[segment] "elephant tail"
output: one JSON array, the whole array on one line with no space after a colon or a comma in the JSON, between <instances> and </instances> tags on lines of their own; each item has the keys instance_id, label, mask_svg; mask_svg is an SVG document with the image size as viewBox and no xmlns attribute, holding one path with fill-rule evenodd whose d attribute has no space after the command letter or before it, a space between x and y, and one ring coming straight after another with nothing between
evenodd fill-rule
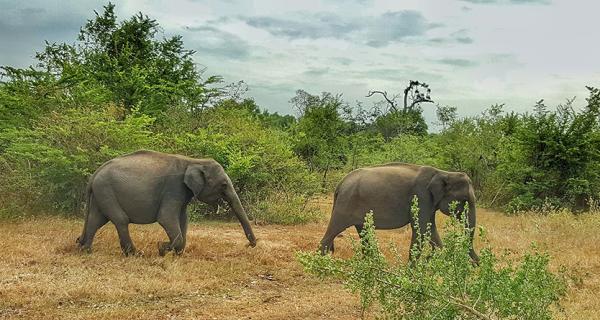
<instances>
[{"instance_id":1,"label":"elephant tail","mask_svg":"<svg viewBox=\"0 0 600 320\"><path fill-rule=\"evenodd\" d=\"M337 199L339 192L340 185L339 183L335 190L333 198L333 201L332 212L334 211L337 200Z\"/></svg>"},{"instance_id":2,"label":"elephant tail","mask_svg":"<svg viewBox=\"0 0 600 320\"><path fill-rule=\"evenodd\" d=\"M84 229L83 227L82 235L76 239L76 243L81 244L83 244L85 232L87 226L89 215L92 198L92 182L95 175L94 173L90 178L86 186L85 194L84 223Z\"/></svg>"}]
</instances>

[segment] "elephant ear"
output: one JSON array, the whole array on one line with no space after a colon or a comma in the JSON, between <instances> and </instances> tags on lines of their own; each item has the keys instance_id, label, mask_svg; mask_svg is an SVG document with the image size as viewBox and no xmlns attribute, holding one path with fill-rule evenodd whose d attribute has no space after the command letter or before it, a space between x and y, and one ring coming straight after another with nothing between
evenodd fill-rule
<instances>
[{"instance_id":1,"label":"elephant ear","mask_svg":"<svg viewBox=\"0 0 600 320\"><path fill-rule=\"evenodd\" d=\"M193 193L196 198L202 191L206 183L206 179L203 166L199 165L189 165L186 170L184 177L184 183Z\"/></svg>"},{"instance_id":2,"label":"elephant ear","mask_svg":"<svg viewBox=\"0 0 600 320\"><path fill-rule=\"evenodd\" d=\"M448 181L448 176L442 173L435 173L428 185L427 188L431 193L434 205L437 207L442 198L446 195L447 191Z\"/></svg>"}]
</instances>

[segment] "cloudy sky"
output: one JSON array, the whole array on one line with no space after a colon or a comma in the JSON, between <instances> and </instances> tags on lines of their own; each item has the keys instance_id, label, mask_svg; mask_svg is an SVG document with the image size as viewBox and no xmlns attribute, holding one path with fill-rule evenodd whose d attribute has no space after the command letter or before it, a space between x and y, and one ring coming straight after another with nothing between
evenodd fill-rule
<instances>
[{"instance_id":1,"label":"cloudy sky","mask_svg":"<svg viewBox=\"0 0 600 320\"><path fill-rule=\"evenodd\" d=\"M228 82L243 80L250 86L249 94L262 106L273 111L292 113L289 100L299 88L314 93L325 91L342 94L347 101L363 101L368 106L377 99L364 97L368 91L375 89L400 92L410 79L430 83L433 99L440 104L456 106L461 115L477 114L493 103L505 103L508 110L530 110L535 101L544 98L551 106L576 95L578 104L584 104L587 96L585 85L600 86L600 44L598 40L600 1L584 0L404 0L400 1L354 0L253 1L245 0L204 1L200 0L162 1L116 1L119 18L125 18L140 11L158 20L166 35L181 34L187 47L197 51L195 60L211 74L223 75ZM0 0L0 65L26 66L33 62L33 54L43 46L43 41L58 42L73 42L81 25L93 16L93 10L101 11L104 1L24 1ZM431 121L435 119L432 105L424 105L426 117Z\"/></svg>"}]
</instances>

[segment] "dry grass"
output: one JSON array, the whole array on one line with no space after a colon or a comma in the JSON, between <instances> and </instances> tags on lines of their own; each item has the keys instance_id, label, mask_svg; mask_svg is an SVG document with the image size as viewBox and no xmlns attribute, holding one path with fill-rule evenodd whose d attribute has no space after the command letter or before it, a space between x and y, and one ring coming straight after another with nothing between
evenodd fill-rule
<instances>
[{"instance_id":1,"label":"dry grass","mask_svg":"<svg viewBox=\"0 0 600 320\"><path fill-rule=\"evenodd\" d=\"M240 226L234 223L208 223L192 225L188 236L188 246L183 257L158 257L156 243L165 239L164 233L158 225L131 226L132 237L138 248L144 251L143 257L126 258L121 255L115 230L110 224L99 231L92 254L81 253L76 250L74 241L81 231L82 221L43 217L19 222L3 222L0 226L3 250L0 265L0 318L48 318L143 319L354 319L361 317L357 297L346 291L341 284L334 281L320 281L303 273L294 256L297 250L314 250L325 229L325 222L299 226L254 226L259 242L256 248L248 248ZM533 240L551 254L553 266L566 265L573 276L568 295L563 301L564 311L556 314L559 319L599 319L600 302L596 295L600 290L600 215L583 215L576 217L562 213L545 217L529 215L510 217L480 209L479 221L488 231L488 237L495 248L507 248L517 253L523 253ZM405 253L411 232L405 229L378 232L381 244L394 243L401 247L400 252ZM351 255L348 237L355 237L355 231L349 229L337 241L336 256ZM321 200L321 208L328 213L331 205L327 200Z\"/></svg>"}]
</instances>

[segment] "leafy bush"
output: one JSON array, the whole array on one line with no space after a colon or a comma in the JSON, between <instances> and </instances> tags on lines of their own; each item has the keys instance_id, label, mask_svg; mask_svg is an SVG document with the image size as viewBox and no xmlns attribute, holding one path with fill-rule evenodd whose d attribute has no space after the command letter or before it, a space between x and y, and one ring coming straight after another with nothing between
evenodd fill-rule
<instances>
[{"instance_id":1,"label":"leafy bush","mask_svg":"<svg viewBox=\"0 0 600 320\"><path fill-rule=\"evenodd\" d=\"M386 318L395 319L552 319L551 306L556 304L565 291L565 284L562 278L548 271L549 257L535 250L525 254L517 263L505 256L496 256L489 247L481 251L479 266L473 265L469 259L469 237L464 222L453 218L449 222L444 238L444 246L433 251L424 245L421 252L418 245L413 248L411 265L402 261L394 250L395 262L389 263L381 252L375 236L372 212L365 219L365 227L361 235L361 245L353 243L354 256L347 260L311 253L299 253L298 258L306 271L322 278L331 277L342 279L351 291L359 293L363 311L377 303L377 312ZM413 216L418 216L418 206L413 202ZM422 240L422 244L429 243L429 236Z\"/></svg>"},{"instance_id":2,"label":"leafy bush","mask_svg":"<svg viewBox=\"0 0 600 320\"><path fill-rule=\"evenodd\" d=\"M212 157L223 165L238 188L243 191L254 192L266 187L277 188L284 186L294 191L304 190L308 192L315 192L315 178L308 170L305 164L294 154L289 137L285 132L263 126L258 120L247 113L239 110L227 108L216 107L203 113L201 117L193 120L199 128L191 132L187 130L165 134L163 138L165 148L173 152L199 157Z\"/></svg>"},{"instance_id":3,"label":"leafy bush","mask_svg":"<svg viewBox=\"0 0 600 320\"><path fill-rule=\"evenodd\" d=\"M299 89L296 96L292 100L296 105L302 115L297 122L292 128L293 136L294 150L309 166L312 171L319 171L323 173L322 182L322 187L325 187L328 172L332 169L341 167L347 161L346 154L348 147L348 142L345 136L347 127L340 113L343 103L340 96L335 96L329 93L324 93L320 96L311 95Z\"/></svg>"},{"instance_id":4,"label":"leafy bush","mask_svg":"<svg viewBox=\"0 0 600 320\"><path fill-rule=\"evenodd\" d=\"M518 211L541 207L543 205L568 208L578 210L589 207L588 201L600 195L600 129L598 120L600 116L600 92L596 89L591 89L591 96L584 110L578 112L573 109L570 101L553 112L548 111L542 101L538 102L535 114L523 116L523 124L518 129L501 154L502 158L498 168L499 174L503 175L513 196L508 205L509 211Z\"/></svg>"},{"instance_id":5,"label":"leafy bush","mask_svg":"<svg viewBox=\"0 0 600 320\"><path fill-rule=\"evenodd\" d=\"M257 223L273 223L287 225L301 224L316 221L323 217L322 213L319 209L314 207L309 203L310 197L302 193L291 193L283 191L272 191L261 201L254 202L250 209Z\"/></svg>"},{"instance_id":6,"label":"leafy bush","mask_svg":"<svg viewBox=\"0 0 600 320\"><path fill-rule=\"evenodd\" d=\"M3 196L9 196L13 199L20 199L34 207L51 207L65 211L72 211L79 207L88 177L104 162L117 156L142 148L151 148L156 141L149 128L155 119L141 114L133 113L120 120L123 110L117 107L110 107L105 110L68 109L61 113L53 112L36 122L32 129L22 128L6 129L0 133L0 158L7 164L4 177L13 183L3 184Z\"/></svg>"},{"instance_id":7,"label":"leafy bush","mask_svg":"<svg viewBox=\"0 0 600 320\"><path fill-rule=\"evenodd\" d=\"M416 108L405 112L395 111L379 115L374 122L374 127L387 141L400 135L418 135L422 136L427 134L427 130L428 128L420 108Z\"/></svg>"},{"instance_id":8,"label":"leafy bush","mask_svg":"<svg viewBox=\"0 0 600 320\"><path fill-rule=\"evenodd\" d=\"M241 200L249 206L249 213L265 222L299 221L309 220L310 212L302 212L303 202L297 199L305 199L318 191L318 180L314 173L310 172L305 164L294 154L289 136L283 131L265 125L249 110L232 106L232 101L205 111L198 118L189 118L175 126L161 130L165 133L161 137L163 150L195 157L211 157L223 165L239 193ZM264 202L279 197L280 192L284 192L291 199L285 208L274 204L270 205Z\"/></svg>"},{"instance_id":9,"label":"leafy bush","mask_svg":"<svg viewBox=\"0 0 600 320\"><path fill-rule=\"evenodd\" d=\"M408 135L402 135L392 139L387 143L380 143L378 150L366 150L367 152L360 155L359 163L362 165L373 165L391 162L402 162L434 166L434 167L443 168L447 167L445 159L440 156L442 150L442 146L438 145L435 140L427 137Z\"/></svg>"}]
</instances>

